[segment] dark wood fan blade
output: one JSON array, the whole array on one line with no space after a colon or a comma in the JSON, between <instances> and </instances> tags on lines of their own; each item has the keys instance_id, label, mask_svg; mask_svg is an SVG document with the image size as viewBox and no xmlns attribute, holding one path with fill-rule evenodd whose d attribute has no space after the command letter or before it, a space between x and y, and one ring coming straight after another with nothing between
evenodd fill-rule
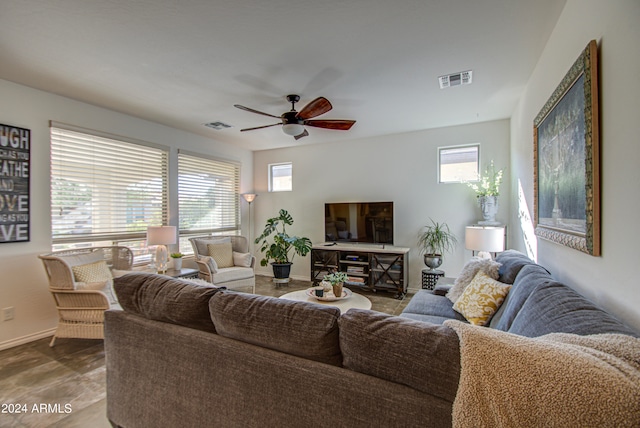
<instances>
[{"instance_id":1,"label":"dark wood fan blade","mask_svg":"<svg viewBox=\"0 0 640 428\"><path fill-rule=\"evenodd\" d=\"M250 108L237 104L235 104L234 107L239 108L239 109L254 113L271 117L278 118L279 120L280 116L276 116L268 113L263 112Z\"/></svg>"},{"instance_id":2,"label":"dark wood fan blade","mask_svg":"<svg viewBox=\"0 0 640 428\"><path fill-rule=\"evenodd\" d=\"M282 125L282 123L277 123L275 124L267 125L256 127L242 129L240 130L241 132L246 131L254 130L271 127L279 125Z\"/></svg>"},{"instance_id":3,"label":"dark wood fan blade","mask_svg":"<svg viewBox=\"0 0 640 428\"><path fill-rule=\"evenodd\" d=\"M295 136L294 135L295 140L297 140L304 137L309 135L309 134L306 129L302 132L302 133Z\"/></svg>"},{"instance_id":4,"label":"dark wood fan blade","mask_svg":"<svg viewBox=\"0 0 640 428\"><path fill-rule=\"evenodd\" d=\"M306 120L305 125L316 127L323 128L338 130L348 130L355 124L356 120L333 120L330 119L326 120Z\"/></svg>"},{"instance_id":5,"label":"dark wood fan blade","mask_svg":"<svg viewBox=\"0 0 640 428\"><path fill-rule=\"evenodd\" d=\"M318 97L309 103L297 114L297 118L305 120L311 118L316 117L329 111L332 109L332 105L326 98L322 97Z\"/></svg>"}]
</instances>

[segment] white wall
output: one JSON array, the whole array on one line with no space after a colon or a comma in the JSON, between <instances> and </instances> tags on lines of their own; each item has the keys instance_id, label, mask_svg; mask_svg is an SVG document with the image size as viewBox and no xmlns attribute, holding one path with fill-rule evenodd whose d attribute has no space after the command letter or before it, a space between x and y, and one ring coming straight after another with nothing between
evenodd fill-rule
<instances>
[{"instance_id":1,"label":"white wall","mask_svg":"<svg viewBox=\"0 0 640 428\"><path fill-rule=\"evenodd\" d=\"M526 203L513 211L509 222L514 225L520 224L518 212L524 212L533 219L533 156L532 133L533 120L575 60L591 39L595 39L599 44L601 155L602 257L594 257L545 240L539 240L530 246L541 264L548 268L555 277L577 289L634 327L640 330L640 284L635 273L640 241L638 184L640 186L640 115L640 48L640 2L636 0L568 0L564 9L511 120L511 170L518 173L512 175L512 199L516 208L518 185L520 181ZM532 227L527 224L521 228L512 228L511 241L514 247L527 251L524 230Z\"/></svg>"},{"instance_id":2,"label":"white wall","mask_svg":"<svg viewBox=\"0 0 640 428\"><path fill-rule=\"evenodd\" d=\"M308 237L315 243L322 243L324 235L324 202L352 202L393 201L395 212L395 246L411 247L409 286L415 289L421 286L421 270L425 267L416 245L416 238L422 226L428 224L430 217L439 222L446 221L460 242L454 254L446 254L441 268L450 276L456 276L472 252L464 250L464 226L482 219L473 191L463 184L437 184L437 147L459 145L479 142L481 146L481 163L483 167L493 158L497 167L507 166L509 161L509 120L503 120L462 126L444 128L336 143L304 146L256 152L254 156L254 179L256 192L260 195L254 204L254 238L261 233L265 220L276 215L281 208L287 209L295 219L289 233ZM293 192L268 193L268 164L293 161ZM294 260L291 276L308 280L310 276L310 262L307 258ZM510 201L507 169L507 184L503 185L498 220L505 222ZM269 269L263 269L264 274L270 274Z\"/></svg>"},{"instance_id":3,"label":"white wall","mask_svg":"<svg viewBox=\"0 0 640 428\"><path fill-rule=\"evenodd\" d=\"M177 147L242 163L241 175L242 191L252 190L252 152L178 130L33 89L0 80L0 123L31 129L31 168L30 187L31 241L24 243L3 243L0 247L0 308L15 307L15 319L3 322L0 316L0 349L26 342L47 334L56 326L57 316L52 298L48 291L44 269L37 255L51 251L49 169L49 121L53 120L87 128L161 144L171 147L171 154L175 155ZM171 200L171 224L177 224L175 213L177 201ZM177 172L175 157L171 156L170 172L173 178ZM248 223L246 204L242 203L244 224Z\"/></svg>"}]
</instances>

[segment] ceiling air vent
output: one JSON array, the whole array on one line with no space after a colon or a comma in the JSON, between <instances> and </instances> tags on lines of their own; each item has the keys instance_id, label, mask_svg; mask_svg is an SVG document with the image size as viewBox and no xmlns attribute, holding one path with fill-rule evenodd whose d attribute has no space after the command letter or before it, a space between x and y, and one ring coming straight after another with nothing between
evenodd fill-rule
<instances>
[{"instance_id":1,"label":"ceiling air vent","mask_svg":"<svg viewBox=\"0 0 640 428\"><path fill-rule=\"evenodd\" d=\"M450 87L463 85L467 85L472 83L472 70L468 70L470 71L465 71L448 75L441 76L438 78L440 87L442 89Z\"/></svg>"},{"instance_id":2,"label":"ceiling air vent","mask_svg":"<svg viewBox=\"0 0 640 428\"><path fill-rule=\"evenodd\" d=\"M214 122L206 123L203 125L216 130L221 130L229 128L233 127L232 126L223 122L219 121Z\"/></svg>"}]
</instances>

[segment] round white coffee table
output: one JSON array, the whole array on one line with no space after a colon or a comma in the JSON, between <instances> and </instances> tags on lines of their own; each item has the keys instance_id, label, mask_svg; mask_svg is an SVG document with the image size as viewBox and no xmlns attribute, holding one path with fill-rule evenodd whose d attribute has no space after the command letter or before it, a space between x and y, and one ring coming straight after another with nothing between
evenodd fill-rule
<instances>
[{"instance_id":1,"label":"round white coffee table","mask_svg":"<svg viewBox=\"0 0 640 428\"><path fill-rule=\"evenodd\" d=\"M371 309L372 305L370 300L360 294L354 293L349 297L341 300L333 301L320 301L307 294L307 290L306 289L283 294L280 298L297 301L302 301L329 306L338 307L341 313L343 313L352 308L363 309Z\"/></svg>"}]
</instances>

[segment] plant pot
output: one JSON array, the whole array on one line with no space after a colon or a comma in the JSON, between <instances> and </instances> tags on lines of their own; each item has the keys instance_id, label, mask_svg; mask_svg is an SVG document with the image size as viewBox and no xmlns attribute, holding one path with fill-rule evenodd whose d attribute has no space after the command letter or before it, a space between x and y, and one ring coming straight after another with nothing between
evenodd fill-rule
<instances>
[{"instance_id":1,"label":"plant pot","mask_svg":"<svg viewBox=\"0 0 640 428\"><path fill-rule=\"evenodd\" d=\"M291 262L287 263L271 263L272 265L274 277L274 282L279 283L284 283L289 282L290 271L292 263Z\"/></svg>"},{"instance_id":2,"label":"plant pot","mask_svg":"<svg viewBox=\"0 0 640 428\"><path fill-rule=\"evenodd\" d=\"M481 196L477 198L482 212L483 221L479 221L478 224L489 225L494 225L499 224L495 218L499 207L498 200L498 196Z\"/></svg>"},{"instance_id":3,"label":"plant pot","mask_svg":"<svg viewBox=\"0 0 640 428\"><path fill-rule=\"evenodd\" d=\"M343 291L343 283L337 283L332 285L333 293L336 298L338 298L342 297Z\"/></svg>"},{"instance_id":4,"label":"plant pot","mask_svg":"<svg viewBox=\"0 0 640 428\"><path fill-rule=\"evenodd\" d=\"M424 262L426 266L433 270L437 269L442 263L443 262L442 257L442 255L438 254L424 254Z\"/></svg>"},{"instance_id":5,"label":"plant pot","mask_svg":"<svg viewBox=\"0 0 640 428\"><path fill-rule=\"evenodd\" d=\"M183 259L181 258L173 258L174 269L176 270L180 270L182 269L182 265Z\"/></svg>"}]
</instances>

